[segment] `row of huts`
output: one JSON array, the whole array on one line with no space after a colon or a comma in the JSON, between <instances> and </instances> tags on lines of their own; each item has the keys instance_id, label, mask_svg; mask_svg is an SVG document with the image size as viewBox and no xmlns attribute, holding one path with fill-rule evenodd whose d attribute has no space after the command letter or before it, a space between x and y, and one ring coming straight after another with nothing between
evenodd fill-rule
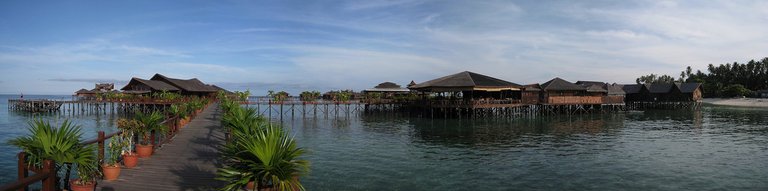
<instances>
[{"instance_id":1,"label":"row of huts","mask_svg":"<svg viewBox=\"0 0 768 191\"><path fill-rule=\"evenodd\" d=\"M702 98L701 83L646 84L612 84L594 81L578 81L574 83L560 78L555 78L544 83L523 85L468 71L465 71L416 84L412 82L406 88L400 88L394 84L384 83L375 88L367 90L365 92L386 92L392 94L414 91L424 95L433 95L428 101L449 104L461 104L476 105L480 104L497 105L619 105L635 102L699 102Z\"/></svg>"}]
</instances>

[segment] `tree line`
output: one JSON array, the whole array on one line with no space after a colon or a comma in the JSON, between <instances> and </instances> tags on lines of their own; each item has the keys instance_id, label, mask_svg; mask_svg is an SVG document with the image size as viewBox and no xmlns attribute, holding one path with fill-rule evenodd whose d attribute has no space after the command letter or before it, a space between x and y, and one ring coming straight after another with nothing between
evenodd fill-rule
<instances>
[{"instance_id":1,"label":"tree line","mask_svg":"<svg viewBox=\"0 0 768 191\"><path fill-rule=\"evenodd\" d=\"M717 65L709 64L705 73L700 70L693 71L689 65L685 70L681 71L679 79L668 75L661 75L651 74L642 76L636 79L636 83L665 83L694 82L703 84L703 96L708 97L724 97L747 96L755 96L755 91L768 89L768 56L759 61L753 60L746 63L740 63L736 62Z\"/></svg>"}]
</instances>

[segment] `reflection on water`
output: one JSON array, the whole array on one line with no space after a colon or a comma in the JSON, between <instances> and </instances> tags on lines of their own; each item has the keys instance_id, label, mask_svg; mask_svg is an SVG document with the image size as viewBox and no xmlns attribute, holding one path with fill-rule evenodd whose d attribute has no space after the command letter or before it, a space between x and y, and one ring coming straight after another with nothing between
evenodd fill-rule
<instances>
[{"instance_id":1,"label":"reflection on water","mask_svg":"<svg viewBox=\"0 0 768 191\"><path fill-rule=\"evenodd\" d=\"M768 163L763 162L768 155L768 111L759 109L705 107L700 110L655 111L567 116L553 116L508 120L427 119L384 115L373 115L285 120L284 124L292 130L302 146L311 150L306 158L312 161L312 174L303 181L311 190L499 190L522 189L567 190L682 190L736 189L761 190L768 188Z\"/></svg>"}]
</instances>

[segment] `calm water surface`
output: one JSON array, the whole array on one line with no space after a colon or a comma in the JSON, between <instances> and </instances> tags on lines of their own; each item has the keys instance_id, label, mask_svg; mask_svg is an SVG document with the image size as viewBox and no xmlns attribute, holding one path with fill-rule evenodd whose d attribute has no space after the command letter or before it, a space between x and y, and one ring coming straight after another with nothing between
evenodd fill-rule
<instances>
[{"instance_id":1,"label":"calm water surface","mask_svg":"<svg viewBox=\"0 0 768 191\"><path fill-rule=\"evenodd\" d=\"M383 115L350 116L285 119L283 123L309 152L305 158L312 162L311 175L301 180L309 190L768 190L768 109L716 107L707 106L699 111L653 111L597 115L540 117L533 119L495 120L464 120L424 119ZM33 117L29 114L10 112L2 105L0 118L0 183L15 179L15 154L19 150L4 144L7 139L25 134L26 121ZM98 130L113 131L116 117L107 115L74 117L85 129L85 137L94 137ZM66 116L44 115L45 119L62 120ZM7 98L0 97L0 104L5 104Z\"/></svg>"}]
</instances>

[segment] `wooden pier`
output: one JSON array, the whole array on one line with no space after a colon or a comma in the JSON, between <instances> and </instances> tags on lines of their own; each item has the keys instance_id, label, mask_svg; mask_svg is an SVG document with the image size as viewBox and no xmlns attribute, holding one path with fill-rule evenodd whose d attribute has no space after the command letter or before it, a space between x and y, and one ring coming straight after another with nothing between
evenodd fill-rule
<instances>
[{"instance_id":1,"label":"wooden pier","mask_svg":"<svg viewBox=\"0 0 768 191\"><path fill-rule=\"evenodd\" d=\"M218 148L224 143L224 134L221 130L221 112L218 104L212 104L186 126L181 129L171 141L155 151L151 158L140 159L138 167L130 169L123 169L119 179L114 181L99 181L96 190L106 191L117 190L174 190L215 190L223 186L224 182L215 180L216 170L220 165Z\"/></svg>"},{"instance_id":2,"label":"wooden pier","mask_svg":"<svg viewBox=\"0 0 768 191\"><path fill-rule=\"evenodd\" d=\"M175 103L173 102L146 100L133 100L129 101L115 100L58 100L36 99L9 99L7 106L9 111L38 112L55 113L75 115L86 114L103 114L126 113L132 113L137 110L143 112L162 111L167 107Z\"/></svg>"}]
</instances>

